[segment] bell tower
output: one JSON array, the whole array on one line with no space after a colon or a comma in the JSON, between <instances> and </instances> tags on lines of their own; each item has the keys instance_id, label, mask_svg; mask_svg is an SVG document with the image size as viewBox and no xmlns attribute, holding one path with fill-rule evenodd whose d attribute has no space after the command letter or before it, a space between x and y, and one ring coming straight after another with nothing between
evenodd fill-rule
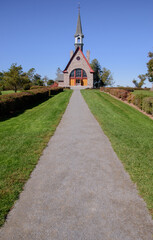
<instances>
[{"instance_id":1,"label":"bell tower","mask_svg":"<svg viewBox=\"0 0 153 240\"><path fill-rule=\"evenodd\" d=\"M75 38L75 42L74 46L75 44L75 49L77 49L77 47L81 47L80 48L83 52L83 44L84 46L83 41L84 36L82 32L82 28L80 14L80 6L79 4L78 11L78 18L76 32L74 36Z\"/></svg>"}]
</instances>

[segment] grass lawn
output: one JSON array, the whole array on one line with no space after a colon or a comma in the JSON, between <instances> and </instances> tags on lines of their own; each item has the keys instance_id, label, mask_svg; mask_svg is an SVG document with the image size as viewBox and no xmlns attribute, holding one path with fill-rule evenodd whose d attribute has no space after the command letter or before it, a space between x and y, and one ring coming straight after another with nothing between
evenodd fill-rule
<instances>
[{"instance_id":1,"label":"grass lawn","mask_svg":"<svg viewBox=\"0 0 153 240\"><path fill-rule=\"evenodd\" d=\"M143 90L136 90L132 93L135 95L140 94L146 95L150 97L150 96L153 97L153 91Z\"/></svg>"},{"instance_id":2,"label":"grass lawn","mask_svg":"<svg viewBox=\"0 0 153 240\"><path fill-rule=\"evenodd\" d=\"M31 109L27 110L22 114L4 121L0 121L0 225L4 224L5 217L17 198L29 176L37 163L40 156L44 148L53 134L66 108L70 98L72 91L70 90L66 90L41 104Z\"/></svg>"},{"instance_id":3,"label":"grass lawn","mask_svg":"<svg viewBox=\"0 0 153 240\"><path fill-rule=\"evenodd\" d=\"M109 138L113 147L119 158L122 161L125 168L129 173L132 179L137 185L140 194L145 200L147 204L148 208L153 216L153 121L149 118L135 109L124 103L120 101L115 99L109 95L98 90L82 90L81 92L91 111L94 115L100 124L105 133Z\"/></svg>"},{"instance_id":4,"label":"grass lawn","mask_svg":"<svg viewBox=\"0 0 153 240\"><path fill-rule=\"evenodd\" d=\"M11 90L7 90L5 91L1 91L2 95L15 93L15 91ZM19 92L21 91L16 91Z\"/></svg>"}]
</instances>

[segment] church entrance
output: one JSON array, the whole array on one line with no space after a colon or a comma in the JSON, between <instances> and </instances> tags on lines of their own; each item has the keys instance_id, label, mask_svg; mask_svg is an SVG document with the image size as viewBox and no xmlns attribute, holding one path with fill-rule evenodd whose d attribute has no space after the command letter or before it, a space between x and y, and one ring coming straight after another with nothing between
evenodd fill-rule
<instances>
[{"instance_id":1,"label":"church entrance","mask_svg":"<svg viewBox=\"0 0 153 240\"><path fill-rule=\"evenodd\" d=\"M80 79L76 79L76 86L81 85L81 80Z\"/></svg>"},{"instance_id":2,"label":"church entrance","mask_svg":"<svg viewBox=\"0 0 153 240\"><path fill-rule=\"evenodd\" d=\"M82 69L74 69L70 74L70 86L87 86L87 76L86 72Z\"/></svg>"}]
</instances>

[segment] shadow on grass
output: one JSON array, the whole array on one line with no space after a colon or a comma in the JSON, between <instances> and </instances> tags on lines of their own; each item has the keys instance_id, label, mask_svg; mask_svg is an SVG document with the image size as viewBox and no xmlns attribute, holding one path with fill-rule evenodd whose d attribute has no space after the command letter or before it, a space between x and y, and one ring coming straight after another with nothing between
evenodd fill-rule
<instances>
[{"instance_id":1,"label":"shadow on grass","mask_svg":"<svg viewBox=\"0 0 153 240\"><path fill-rule=\"evenodd\" d=\"M10 112L2 116L0 116L0 122L2 122L7 120L13 117L16 117L20 115L21 114L23 114L26 110L31 109L46 101L51 98L55 96L56 95L52 95L44 99L41 99L38 101L25 105L25 107L22 107L22 109L14 111L10 111Z\"/></svg>"}]
</instances>

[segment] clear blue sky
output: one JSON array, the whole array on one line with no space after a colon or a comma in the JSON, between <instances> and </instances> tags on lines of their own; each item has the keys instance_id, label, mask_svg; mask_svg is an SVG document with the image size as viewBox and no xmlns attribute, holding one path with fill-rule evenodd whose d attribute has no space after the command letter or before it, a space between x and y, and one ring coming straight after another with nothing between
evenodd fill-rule
<instances>
[{"instance_id":1,"label":"clear blue sky","mask_svg":"<svg viewBox=\"0 0 153 240\"><path fill-rule=\"evenodd\" d=\"M31 67L35 68L37 73L41 74L42 76L47 75L50 79L54 79L57 68L59 67L63 70L69 60L70 50L74 50L74 36L76 29L78 13L77 6L79 5L77 0L24 0L0 0L0 71L8 69L12 63L21 64L24 71L28 71ZM129 0L125 1L121 0L91 0L80 0L81 8L81 18L84 37L84 53L86 56L86 50L91 50L91 60L97 58L102 67L109 68L113 74L115 85L132 86L132 80L140 74L146 73L147 70L146 63L149 60L147 56L148 52L153 50L153 0ZM148 80L146 86L151 86Z\"/></svg>"}]
</instances>

